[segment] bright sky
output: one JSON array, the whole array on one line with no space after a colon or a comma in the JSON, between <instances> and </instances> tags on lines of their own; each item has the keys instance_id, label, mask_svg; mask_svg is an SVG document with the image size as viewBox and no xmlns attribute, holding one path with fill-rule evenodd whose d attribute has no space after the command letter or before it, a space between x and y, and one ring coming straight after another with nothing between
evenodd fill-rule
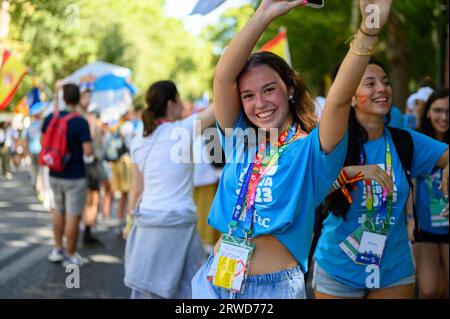
<instances>
[{"instance_id":1,"label":"bright sky","mask_svg":"<svg viewBox=\"0 0 450 319\"><path fill-rule=\"evenodd\" d=\"M196 4L197 4L198 0L166 0L165 11L166 15L177 18L183 19L185 27L189 32L198 35L203 27L209 24L217 22L221 14L229 8L239 6L243 4L248 2L248 0L227 0L222 4L206 16L200 15L199 14L193 15L189 15L192 11Z\"/></svg>"}]
</instances>

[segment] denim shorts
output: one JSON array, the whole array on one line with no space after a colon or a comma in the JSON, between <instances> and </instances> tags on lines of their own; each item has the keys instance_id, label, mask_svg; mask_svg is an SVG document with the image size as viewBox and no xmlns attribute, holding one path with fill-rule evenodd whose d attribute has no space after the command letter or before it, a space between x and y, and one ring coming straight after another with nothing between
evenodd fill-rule
<instances>
[{"instance_id":1,"label":"denim shorts","mask_svg":"<svg viewBox=\"0 0 450 319\"><path fill-rule=\"evenodd\" d=\"M245 279L243 284L244 290L240 293L233 293L229 290L213 285L207 278L207 274L213 261L213 257L212 254L197 272L192 281L192 298L195 299L306 299L304 276L299 265L292 268L273 273L260 275L250 275Z\"/></svg>"},{"instance_id":2,"label":"denim shorts","mask_svg":"<svg viewBox=\"0 0 450 319\"><path fill-rule=\"evenodd\" d=\"M315 261L314 266L312 284L313 290L332 296L347 298L361 298L365 297L368 293L378 289L361 288L357 288L349 286L338 281L332 277L322 268ZM416 281L415 275L412 275L384 287L382 289L408 285L415 283Z\"/></svg>"}]
</instances>

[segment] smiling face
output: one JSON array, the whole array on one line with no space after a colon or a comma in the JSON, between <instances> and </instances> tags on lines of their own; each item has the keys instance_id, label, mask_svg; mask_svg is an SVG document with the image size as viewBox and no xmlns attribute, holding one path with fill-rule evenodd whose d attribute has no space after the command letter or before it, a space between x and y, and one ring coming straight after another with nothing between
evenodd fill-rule
<instances>
[{"instance_id":1,"label":"smiling face","mask_svg":"<svg viewBox=\"0 0 450 319\"><path fill-rule=\"evenodd\" d=\"M449 96L444 98L438 99L433 102L427 112L427 118L429 118L432 126L435 132L440 135L444 135L448 131L449 127Z\"/></svg>"},{"instance_id":2,"label":"smiling face","mask_svg":"<svg viewBox=\"0 0 450 319\"><path fill-rule=\"evenodd\" d=\"M389 79L385 71L380 66L373 64L369 64L366 69L362 79L353 98L352 103L355 107L356 111L362 113L383 116L389 113L392 101L392 90Z\"/></svg>"},{"instance_id":3,"label":"smiling face","mask_svg":"<svg viewBox=\"0 0 450 319\"><path fill-rule=\"evenodd\" d=\"M288 128L293 119L289 109L289 96L293 95L294 89L286 86L276 71L266 65L259 65L250 69L240 77L239 82L240 95L245 113L250 121L258 127L264 129L277 128L281 132Z\"/></svg>"}]
</instances>

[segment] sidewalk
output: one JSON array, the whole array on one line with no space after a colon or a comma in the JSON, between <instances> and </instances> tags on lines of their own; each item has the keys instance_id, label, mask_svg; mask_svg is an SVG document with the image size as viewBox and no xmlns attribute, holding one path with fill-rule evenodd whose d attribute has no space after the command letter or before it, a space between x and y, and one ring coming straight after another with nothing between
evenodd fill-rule
<instances>
[{"instance_id":1,"label":"sidewalk","mask_svg":"<svg viewBox=\"0 0 450 319\"><path fill-rule=\"evenodd\" d=\"M123 283L124 270L123 265L123 255L125 242L111 229L104 225L100 225L94 234L104 243L104 247L98 248L84 248L79 244L79 253L90 259L90 263L80 268L80 288L70 289L66 287L66 278L72 273L66 273L61 264L52 264L46 259L53 245L53 239L50 214L37 199L32 189L27 172L21 172L13 173L13 179L9 181L0 176L0 298L129 298L131 292Z\"/></svg>"}]
</instances>

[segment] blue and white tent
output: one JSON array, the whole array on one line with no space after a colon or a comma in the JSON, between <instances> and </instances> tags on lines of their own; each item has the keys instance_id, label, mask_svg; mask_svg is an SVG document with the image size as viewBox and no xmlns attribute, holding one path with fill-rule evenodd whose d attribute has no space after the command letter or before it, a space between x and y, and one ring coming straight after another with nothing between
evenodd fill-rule
<instances>
[{"instance_id":1,"label":"blue and white tent","mask_svg":"<svg viewBox=\"0 0 450 319\"><path fill-rule=\"evenodd\" d=\"M137 93L137 89L130 83L131 70L126 68L100 61L86 65L62 81L64 84L69 83L74 83L80 85L81 90L88 88L92 91L88 111L94 111L99 113L103 121L109 123L115 122L124 114L128 111L132 104L132 97Z\"/></svg>"}]
</instances>

